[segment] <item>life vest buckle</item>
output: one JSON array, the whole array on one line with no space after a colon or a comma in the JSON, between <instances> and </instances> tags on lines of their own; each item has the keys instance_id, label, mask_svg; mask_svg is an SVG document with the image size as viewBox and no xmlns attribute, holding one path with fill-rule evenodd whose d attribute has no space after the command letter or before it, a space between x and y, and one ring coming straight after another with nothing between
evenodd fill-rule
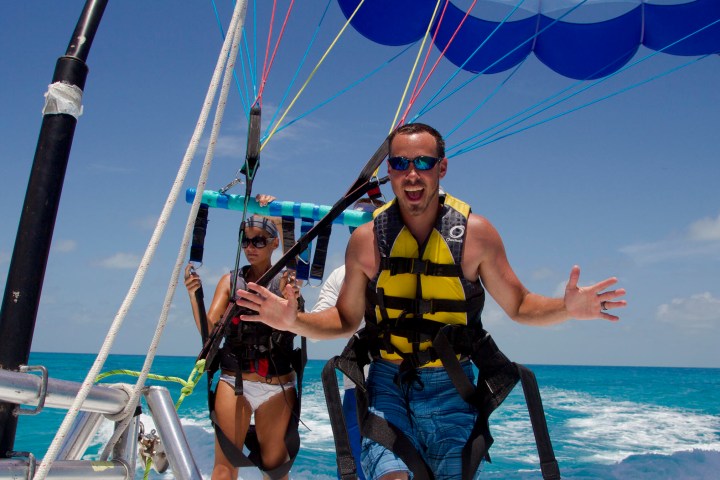
<instances>
[{"instance_id":1,"label":"life vest buckle","mask_svg":"<svg viewBox=\"0 0 720 480\"><path fill-rule=\"evenodd\" d=\"M411 304L413 313L417 315L433 314L436 312L435 305L435 301L431 299L430 300L418 299L413 299Z\"/></svg>"},{"instance_id":2,"label":"life vest buckle","mask_svg":"<svg viewBox=\"0 0 720 480\"><path fill-rule=\"evenodd\" d=\"M411 265L410 272L416 275L430 275L429 270L431 263L429 262L418 259L411 259Z\"/></svg>"}]
</instances>

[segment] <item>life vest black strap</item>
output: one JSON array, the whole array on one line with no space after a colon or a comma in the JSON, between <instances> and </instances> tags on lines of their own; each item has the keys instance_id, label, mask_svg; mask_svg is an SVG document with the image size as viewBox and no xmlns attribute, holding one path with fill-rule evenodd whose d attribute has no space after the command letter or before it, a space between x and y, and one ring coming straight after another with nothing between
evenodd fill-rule
<instances>
[{"instance_id":1,"label":"life vest black strap","mask_svg":"<svg viewBox=\"0 0 720 480\"><path fill-rule=\"evenodd\" d=\"M383 257L380 261L380 270L385 270L389 271L391 276L399 274L405 274L409 273L418 275L452 277L462 277L462 271L460 265L452 264L439 264L415 258L397 257Z\"/></svg>"},{"instance_id":2,"label":"life vest black strap","mask_svg":"<svg viewBox=\"0 0 720 480\"><path fill-rule=\"evenodd\" d=\"M468 312L468 301L464 300L438 299L432 299L428 300L422 299L398 297L388 295L384 295L384 299L383 304L386 309L392 309L404 311L407 316L418 316L426 314L432 314L440 312Z\"/></svg>"}]
</instances>

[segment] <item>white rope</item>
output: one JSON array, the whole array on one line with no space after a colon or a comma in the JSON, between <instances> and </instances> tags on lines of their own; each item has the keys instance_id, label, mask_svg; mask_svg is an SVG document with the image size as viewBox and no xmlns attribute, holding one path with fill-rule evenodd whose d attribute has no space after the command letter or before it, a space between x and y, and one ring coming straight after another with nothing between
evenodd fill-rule
<instances>
[{"instance_id":1,"label":"white rope","mask_svg":"<svg viewBox=\"0 0 720 480\"><path fill-rule=\"evenodd\" d=\"M202 195L197 194L189 214L179 252L171 275L161 313L143 368L139 376L125 412L127 416L123 420L121 424L117 426L111 438L106 445L100 459L107 460L120 437L132 420L129 407L137 404L154 359L161 335L166 325L170 308L176 289L179 277L185 261ZM227 98L232 85L233 71L238 52L242 31L242 21L231 22L226 39L230 38L232 42L231 50L225 70L224 77L209 143L196 191L200 193L204 190L212 163L216 143L224 114Z\"/></svg>"},{"instance_id":2,"label":"white rope","mask_svg":"<svg viewBox=\"0 0 720 480\"><path fill-rule=\"evenodd\" d=\"M172 188L134 279L124 300L113 321L103 344L93 365L87 375L74 402L69 409L48 450L32 480L44 480L57 456L61 445L68 433L97 376L105 363L118 332L131 305L140 287L180 192L206 124L217 90L219 79L228 58L231 43L237 35L228 35L223 45L196 127ZM240 31L239 25L244 19L247 4L247 0L243 0L236 3L231 24L232 31ZM166 321L169 308L169 301L167 297L153 342L155 349L157 345L157 339ZM125 409L126 417L134 412L139 395L134 393L134 400L129 401ZM177 264L168 290L174 292L179 272ZM147 372L142 373L136 391L139 392L147 376ZM187 249L187 235L187 226L182 248ZM196 198L192 211L197 212L199 203ZM205 171L205 178L200 180L203 187L208 175ZM168 297L172 300L172 292ZM147 371L149 367L146 361Z\"/></svg>"}]
</instances>

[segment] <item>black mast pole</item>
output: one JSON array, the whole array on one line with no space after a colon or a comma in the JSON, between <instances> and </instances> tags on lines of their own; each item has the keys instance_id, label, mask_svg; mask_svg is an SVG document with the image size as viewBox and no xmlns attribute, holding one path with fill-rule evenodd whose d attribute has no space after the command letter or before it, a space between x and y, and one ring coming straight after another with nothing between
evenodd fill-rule
<instances>
[{"instance_id":1,"label":"black mast pole","mask_svg":"<svg viewBox=\"0 0 720 480\"><path fill-rule=\"evenodd\" d=\"M28 362L44 276L63 184L77 119L69 113L44 113L41 128L12 256L0 313L0 369L13 370ZM88 68L85 62L108 0L87 0L65 55L57 60L52 82L58 82L84 89ZM0 458L7 458L13 449L18 418L13 414L14 404L0 402Z\"/></svg>"}]
</instances>

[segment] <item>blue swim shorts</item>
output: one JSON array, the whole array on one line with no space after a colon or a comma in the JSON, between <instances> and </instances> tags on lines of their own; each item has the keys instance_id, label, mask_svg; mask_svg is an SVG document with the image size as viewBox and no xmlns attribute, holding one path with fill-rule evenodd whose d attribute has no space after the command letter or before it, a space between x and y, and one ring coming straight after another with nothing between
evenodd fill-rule
<instances>
[{"instance_id":1,"label":"blue swim shorts","mask_svg":"<svg viewBox=\"0 0 720 480\"><path fill-rule=\"evenodd\" d=\"M417 370L419 378L408 384L399 386L394 382L400 367L388 361L378 360L371 363L367 383L370 405L370 411L398 427L410 440L432 470L437 480L462 478L462 451L471 433L477 412L461 398L443 367L426 367ZM410 473L408 468L401 459L381 445L367 438L363 438L361 457L363 470L368 479L376 479L390 472L401 471ZM475 376L470 361L462 362L463 370L473 384Z\"/></svg>"}]
</instances>

